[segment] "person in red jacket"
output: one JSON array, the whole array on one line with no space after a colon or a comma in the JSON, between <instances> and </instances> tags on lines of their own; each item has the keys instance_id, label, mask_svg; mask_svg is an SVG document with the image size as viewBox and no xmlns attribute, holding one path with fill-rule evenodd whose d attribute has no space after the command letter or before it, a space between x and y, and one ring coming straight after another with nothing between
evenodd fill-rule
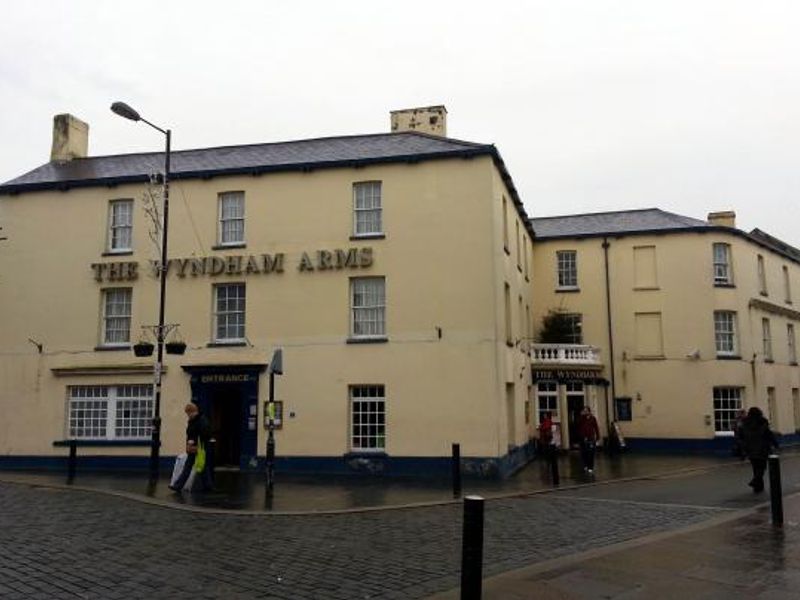
<instances>
[{"instance_id":1,"label":"person in red jacket","mask_svg":"<svg viewBox=\"0 0 800 600\"><path fill-rule=\"evenodd\" d=\"M588 406L584 406L578 421L577 428L581 451L581 456L585 473L593 474L594 469L595 449L600 436L598 424L596 419Z\"/></svg>"}]
</instances>

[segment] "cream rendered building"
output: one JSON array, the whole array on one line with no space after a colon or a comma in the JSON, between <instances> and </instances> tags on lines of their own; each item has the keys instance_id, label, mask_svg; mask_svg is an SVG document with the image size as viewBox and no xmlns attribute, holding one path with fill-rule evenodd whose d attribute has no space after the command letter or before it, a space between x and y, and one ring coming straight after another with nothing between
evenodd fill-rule
<instances>
[{"instance_id":1,"label":"cream rendered building","mask_svg":"<svg viewBox=\"0 0 800 600\"><path fill-rule=\"evenodd\" d=\"M445 138L444 107L415 108L412 119L393 112L393 133L172 152L166 317L189 347L184 355L166 355L162 408L162 457L165 463L184 447L184 404L192 398L209 415L216 437L219 463L255 469L265 453L264 407L267 391L265 369L275 348L283 348L284 374L276 379L277 399L282 402L277 442L278 470L445 474L453 442L460 442L466 469L485 475L510 473L530 456L530 365L526 342L532 332L532 250L530 224L497 148ZM152 408L153 357L137 358L130 349L157 322L158 286L152 212L160 187L149 182L162 169L163 153L87 157L88 126L65 114L56 118L52 161L0 186L0 221L8 238L0 248L0 351L0 467L62 465L64 440L76 438L83 466L146 465Z\"/></svg>"},{"instance_id":2,"label":"cream rendered building","mask_svg":"<svg viewBox=\"0 0 800 600\"><path fill-rule=\"evenodd\" d=\"M747 233L736 228L734 213L713 213L704 221L653 209L532 219L535 232L534 271L534 319L538 330L549 311L560 311L572 328L567 344L534 344L531 349L537 410L554 409L561 418L567 445L571 440L570 424L583 401L594 408L602 427L616 420L630 448L720 450L730 448L733 423L738 409L761 406L776 431L792 437L800 428L800 369L797 365L797 333L800 328L800 251L758 230Z\"/></svg>"}]
</instances>

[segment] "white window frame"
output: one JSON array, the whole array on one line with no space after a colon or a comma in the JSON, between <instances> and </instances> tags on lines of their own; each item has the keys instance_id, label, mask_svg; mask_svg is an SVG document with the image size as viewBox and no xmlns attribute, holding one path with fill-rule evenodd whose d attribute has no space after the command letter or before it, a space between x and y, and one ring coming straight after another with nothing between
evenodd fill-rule
<instances>
[{"instance_id":1,"label":"white window frame","mask_svg":"<svg viewBox=\"0 0 800 600\"><path fill-rule=\"evenodd\" d=\"M542 380L537 382L536 392L537 404L537 424L541 423L545 412L550 412L553 419L559 419L559 383L555 380Z\"/></svg>"},{"instance_id":2,"label":"white window frame","mask_svg":"<svg viewBox=\"0 0 800 600\"><path fill-rule=\"evenodd\" d=\"M577 250L560 250L556 252L556 273L557 289L578 289L578 277L577 254Z\"/></svg>"},{"instance_id":3,"label":"white window frame","mask_svg":"<svg viewBox=\"0 0 800 600\"><path fill-rule=\"evenodd\" d=\"M132 288L128 287L116 287L114 288L105 288L101 290L101 301L102 305L101 310L102 314L101 319L101 346L106 347L127 347L130 345L132 314ZM121 306L123 307L127 306L127 313L116 313L109 310L112 297L120 293L124 293L127 297L127 302L113 302L115 307ZM108 339L111 331L127 331L126 339L112 340ZM119 327L111 329L108 325L113 321L127 321L127 329Z\"/></svg>"},{"instance_id":4,"label":"white window frame","mask_svg":"<svg viewBox=\"0 0 800 600\"><path fill-rule=\"evenodd\" d=\"M739 351L738 344L738 330L737 315L736 311L719 310L714 312L715 347L717 356L738 356ZM728 339L730 344L722 344ZM730 327L723 327L728 324Z\"/></svg>"},{"instance_id":5,"label":"white window frame","mask_svg":"<svg viewBox=\"0 0 800 600\"><path fill-rule=\"evenodd\" d=\"M757 257L757 272L759 284L759 291L761 295L768 296L768 292L766 274L765 260L763 256L759 254Z\"/></svg>"},{"instance_id":6,"label":"white window frame","mask_svg":"<svg viewBox=\"0 0 800 600\"><path fill-rule=\"evenodd\" d=\"M223 246L240 246L245 244L245 193L242 191L226 191L218 194L218 245ZM226 240L226 236L234 234L232 230L226 230L226 225L236 223L240 223L240 236L236 238L231 237ZM231 215L226 213L226 206L229 206L233 201L237 201L239 205L239 209L238 214Z\"/></svg>"},{"instance_id":7,"label":"white window frame","mask_svg":"<svg viewBox=\"0 0 800 600\"><path fill-rule=\"evenodd\" d=\"M788 351L789 363L793 365L797 365L797 359L796 340L794 324L792 323L787 323L787 329Z\"/></svg>"},{"instance_id":8,"label":"white window frame","mask_svg":"<svg viewBox=\"0 0 800 600\"><path fill-rule=\"evenodd\" d=\"M783 265L782 270L783 274L784 286L785 297L784 301L788 304L792 304L792 299L790 278L790 274L788 266Z\"/></svg>"},{"instance_id":9,"label":"white window frame","mask_svg":"<svg viewBox=\"0 0 800 600\"><path fill-rule=\"evenodd\" d=\"M713 258L714 276L714 285L733 285L733 272L731 262L731 246L727 243L718 242L713 244L712 254Z\"/></svg>"},{"instance_id":10,"label":"white window frame","mask_svg":"<svg viewBox=\"0 0 800 600\"><path fill-rule=\"evenodd\" d=\"M774 360L771 331L770 319L766 318L762 318L762 336L764 360L771 362Z\"/></svg>"},{"instance_id":11,"label":"white window frame","mask_svg":"<svg viewBox=\"0 0 800 600\"><path fill-rule=\"evenodd\" d=\"M132 251L133 241L132 233L133 225L133 199L116 199L109 201L108 216L107 246L106 249L109 254L119 253L128 253ZM120 216L116 210L122 207L126 207L125 216L127 218L120 222ZM127 236L127 244L123 244L117 240L121 238ZM126 232L123 236L119 232Z\"/></svg>"},{"instance_id":12,"label":"white window frame","mask_svg":"<svg viewBox=\"0 0 800 600\"><path fill-rule=\"evenodd\" d=\"M67 402L66 435L68 439L89 440L112 440L141 441L150 439L154 406L153 391L153 384L125 384L123 385L80 385L67 387Z\"/></svg>"},{"instance_id":13,"label":"white window frame","mask_svg":"<svg viewBox=\"0 0 800 600\"><path fill-rule=\"evenodd\" d=\"M386 451L386 399L385 386L381 384L359 384L349 386L348 390L350 414L349 443L351 451L361 453L381 453Z\"/></svg>"},{"instance_id":14,"label":"white window frame","mask_svg":"<svg viewBox=\"0 0 800 600\"><path fill-rule=\"evenodd\" d=\"M382 180L374 181L353 182L353 237L365 237L383 235L382 194Z\"/></svg>"},{"instance_id":15,"label":"white window frame","mask_svg":"<svg viewBox=\"0 0 800 600\"><path fill-rule=\"evenodd\" d=\"M715 386L713 390L712 403L712 407L715 436L722 437L731 437L735 434L733 429L739 412L743 406L744 388L737 386Z\"/></svg>"},{"instance_id":16,"label":"white window frame","mask_svg":"<svg viewBox=\"0 0 800 600\"><path fill-rule=\"evenodd\" d=\"M213 287L213 308L212 312L213 318L213 325L212 338L215 343L237 343L246 342L246 284L243 282L230 282L232 283L216 284ZM241 289L242 293L232 300L242 300L242 304L241 308L237 307L233 310L220 310L220 299L219 294L222 289L226 289L226 293L234 289ZM220 317L226 318L225 331L226 335L230 327L239 327L238 323L233 325L226 322L230 316L242 314L241 331L241 336L225 337L220 337ZM231 301L227 297L225 301Z\"/></svg>"},{"instance_id":17,"label":"white window frame","mask_svg":"<svg viewBox=\"0 0 800 600\"><path fill-rule=\"evenodd\" d=\"M350 338L355 339L386 339L386 289L384 277L350 278ZM376 286L372 290L364 286ZM371 330L365 332L361 329Z\"/></svg>"}]
</instances>

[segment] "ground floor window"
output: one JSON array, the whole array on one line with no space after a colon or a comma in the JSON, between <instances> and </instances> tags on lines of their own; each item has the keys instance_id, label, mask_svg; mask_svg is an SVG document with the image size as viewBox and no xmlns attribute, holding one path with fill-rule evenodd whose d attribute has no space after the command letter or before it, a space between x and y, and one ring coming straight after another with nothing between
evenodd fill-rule
<instances>
[{"instance_id":1,"label":"ground floor window","mask_svg":"<svg viewBox=\"0 0 800 600\"><path fill-rule=\"evenodd\" d=\"M135 384L131 385L103 386L96 385L74 386L68 387L68 433L70 438L82 439L127 440L139 440L148 439L151 434L151 425L153 410L153 387L148 384Z\"/></svg>"},{"instance_id":2,"label":"ground floor window","mask_svg":"<svg viewBox=\"0 0 800 600\"><path fill-rule=\"evenodd\" d=\"M739 410L742 408L742 388L736 387L715 387L713 391L714 425L716 435L733 435L733 432Z\"/></svg>"},{"instance_id":3,"label":"ground floor window","mask_svg":"<svg viewBox=\"0 0 800 600\"><path fill-rule=\"evenodd\" d=\"M546 412L551 413L551 417L558 418L558 383L555 381L538 381L537 386L538 414L538 422L541 423Z\"/></svg>"},{"instance_id":4,"label":"ground floor window","mask_svg":"<svg viewBox=\"0 0 800 600\"><path fill-rule=\"evenodd\" d=\"M356 385L350 387L351 419L351 448L355 451L385 451L385 394L383 385Z\"/></svg>"}]
</instances>

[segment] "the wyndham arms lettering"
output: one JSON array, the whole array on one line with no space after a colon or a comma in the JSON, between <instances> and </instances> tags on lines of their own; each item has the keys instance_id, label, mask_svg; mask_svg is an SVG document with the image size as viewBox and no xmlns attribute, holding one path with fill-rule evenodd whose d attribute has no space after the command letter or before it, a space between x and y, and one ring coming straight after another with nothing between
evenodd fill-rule
<instances>
[{"instance_id":1,"label":"the wyndham arms lettering","mask_svg":"<svg viewBox=\"0 0 800 600\"><path fill-rule=\"evenodd\" d=\"M230 275L247 275L284 273L285 261L285 253L272 254L216 256L168 259L167 264L167 275L175 275L179 278L205 276ZM302 252L296 267L299 272L305 272L368 268L373 264L373 252L371 247L330 250L318 250L314 252ZM91 263L95 279L100 282L132 281L139 277L139 263L135 261ZM151 275L158 276L160 261L150 261Z\"/></svg>"}]
</instances>

